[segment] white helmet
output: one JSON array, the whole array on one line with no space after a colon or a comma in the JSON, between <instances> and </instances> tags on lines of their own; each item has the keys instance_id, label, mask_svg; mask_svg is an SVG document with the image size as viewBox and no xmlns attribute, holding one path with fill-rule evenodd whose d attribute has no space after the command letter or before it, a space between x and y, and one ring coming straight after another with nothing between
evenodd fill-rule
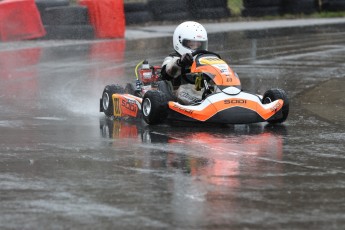
<instances>
[{"instance_id":1,"label":"white helmet","mask_svg":"<svg viewBox=\"0 0 345 230\"><path fill-rule=\"evenodd\" d=\"M175 29L173 37L173 44L175 51L182 55L186 53L191 53L196 50L207 50L208 46L208 42L207 33L204 27L199 23L192 21L188 21L182 23Z\"/></svg>"}]
</instances>

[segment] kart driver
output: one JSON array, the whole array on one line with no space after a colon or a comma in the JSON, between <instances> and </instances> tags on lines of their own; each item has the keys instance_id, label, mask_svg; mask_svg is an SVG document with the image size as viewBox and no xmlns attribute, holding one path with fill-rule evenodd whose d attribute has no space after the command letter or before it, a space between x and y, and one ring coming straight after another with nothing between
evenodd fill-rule
<instances>
[{"instance_id":1,"label":"kart driver","mask_svg":"<svg viewBox=\"0 0 345 230\"><path fill-rule=\"evenodd\" d=\"M201 91L196 91L193 85L189 84L182 76L186 73L190 73L190 68L193 62L193 57L191 53L197 50L207 50L208 46L208 42L207 33L204 27L200 24L196 22L190 21L186 21L177 26L174 32L173 37L173 45L175 52L170 54L165 58L163 62L161 71L162 79L170 81L174 90L173 92L177 98L178 102L189 105L200 101L202 97Z\"/></svg>"}]
</instances>

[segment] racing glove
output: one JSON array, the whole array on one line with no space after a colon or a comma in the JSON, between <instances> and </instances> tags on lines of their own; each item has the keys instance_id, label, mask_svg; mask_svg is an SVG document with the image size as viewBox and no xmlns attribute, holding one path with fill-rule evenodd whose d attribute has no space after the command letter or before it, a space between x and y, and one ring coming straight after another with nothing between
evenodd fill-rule
<instances>
[{"instance_id":1,"label":"racing glove","mask_svg":"<svg viewBox=\"0 0 345 230\"><path fill-rule=\"evenodd\" d=\"M188 67L192 65L193 61L193 57L190 53L186 53L182 55L180 59L177 64L182 67Z\"/></svg>"}]
</instances>

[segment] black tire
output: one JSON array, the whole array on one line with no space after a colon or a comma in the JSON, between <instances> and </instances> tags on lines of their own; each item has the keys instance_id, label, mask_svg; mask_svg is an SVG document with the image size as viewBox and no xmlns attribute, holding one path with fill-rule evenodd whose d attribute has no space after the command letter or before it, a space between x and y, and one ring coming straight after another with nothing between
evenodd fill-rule
<instances>
[{"instance_id":1,"label":"black tire","mask_svg":"<svg viewBox=\"0 0 345 230\"><path fill-rule=\"evenodd\" d=\"M52 7L69 6L70 2L69 0L35 0L36 5L38 9L41 13L44 12L45 9L51 7Z\"/></svg>"},{"instance_id":2,"label":"black tire","mask_svg":"<svg viewBox=\"0 0 345 230\"><path fill-rule=\"evenodd\" d=\"M94 36L95 33L94 28L90 25L61 25L59 26L45 26L45 29L47 33L44 39L94 39L95 35Z\"/></svg>"},{"instance_id":3,"label":"black tire","mask_svg":"<svg viewBox=\"0 0 345 230\"><path fill-rule=\"evenodd\" d=\"M281 6L283 0L243 0L243 6L246 8L264 7L270 7L277 6Z\"/></svg>"},{"instance_id":4,"label":"black tire","mask_svg":"<svg viewBox=\"0 0 345 230\"><path fill-rule=\"evenodd\" d=\"M282 14L282 9L283 8L274 6L275 7L262 7L250 8L246 8L242 10L242 16L247 17L254 17L271 16L277 16Z\"/></svg>"},{"instance_id":5,"label":"black tire","mask_svg":"<svg viewBox=\"0 0 345 230\"><path fill-rule=\"evenodd\" d=\"M143 3L137 2L139 3L125 3L124 5L124 9L125 13L131 12L148 11L149 9L148 5L147 3Z\"/></svg>"},{"instance_id":6,"label":"black tire","mask_svg":"<svg viewBox=\"0 0 345 230\"><path fill-rule=\"evenodd\" d=\"M47 8L42 15L42 21L44 25L89 25L88 11L87 7L81 6L61 6L63 7L59 7Z\"/></svg>"},{"instance_id":7,"label":"black tire","mask_svg":"<svg viewBox=\"0 0 345 230\"><path fill-rule=\"evenodd\" d=\"M188 8L188 3L187 5L188 0L153 0L149 1L149 8L152 12L155 17L157 16L158 17L167 13L169 14L174 13L183 12L187 12Z\"/></svg>"},{"instance_id":8,"label":"black tire","mask_svg":"<svg viewBox=\"0 0 345 230\"><path fill-rule=\"evenodd\" d=\"M118 85L107 85L104 89L102 94L101 103L100 107L103 112L108 116L113 116L114 114L114 107L112 97L113 94L117 93L121 94L124 93L124 88Z\"/></svg>"},{"instance_id":9,"label":"black tire","mask_svg":"<svg viewBox=\"0 0 345 230\"><path fill-rule=\"evenodd\" d=\"M129 12L125 13L126 24L128 25L133 24L137 24L146 23L152 21L153 21L153 16L151 12L147 11L139 11L137 12Z\"/></svg>"},{"instance_id":10,"label":"black tire","mask_svg":"<svg viewBox=\"0 0 345 230\"><path fill-rule=\"evenodd\" d=\"M214 19L227 18L231 16L230 10L227 8L217 7L219 8L211 8L199 9L192 12L193 19Z\"/></svg>"},{"instance_id":11,"label":"black tire","mask_svg":"<svg viewBox=\"0 0 345 230\"><path fill-rule=\"evenodd\" d=\"M228 6L227 0L211 0L213 1L207 0L194 0L192 1L188 1L188 8L192 14L194 10L198 9L215 8L221 7L222 8L227 8Z\"/></svg>"},{"instance_id":12,"label":"black tire","mask_svg":"<svg viewBox=\"0 0 345 230\"><path fill-rule=\"evenodd\" d=\"M323 0L322 3L322 10L325 11L345 11L345 1L343 0Z\"/></svg>"},{"instance_id":13,"label":"black tire","mask_svg":"<svg viewBox=\"0 0 345 230\"><path fill-rule=\"evenodd\" d=\"M143 98L142 105L142 114L145 121L147 123L151 125L158 124L164 121L166 118L168 114L168 101L164 93L158 90L151 90L146 92Z\"/></svg>"},{"instance_id":14,"label":"black tire","mask_svg":"<svg viewBox=\"0 0 345 230\"><path fill-rule=\"evenodd\" d=\"M288 97L285 91L281 89L271 89L267 91L264 93L262 101L263 104L267 104L274 101L278 99L282 99L284 102L282 109L281 108L282 113L282 117L281 117L277 119L274 118L267 121L272 124L281 123L285 121L287 119L289 111L289 102Z\"/></svg>"},{"instance_id":15,"label":"black tire","mask_svg":"<svg viewBox=\"0 0 345 230\"><path fill-rule=\"evenodd\" d=\"M318 8L318 6L315 0L283 0L283 12L289 14L310 14L316 12Z\"/></svg>"},{"instance_id":16,"label":"black tire","mask_svg":"<svg viewBox=\"0 0 345 230\"><path fill-rule=\"evenodd\" d=\"M125 93L136 96L136 97L140 97L140 94L139 96L138 92L135 91L135 87L134 84L128 83L127 83L124 90L125 92Z\"/></svg>"},{"instance_id":17,"label":"black tire","mask_svg":"<svg viewBox=\"0 0 345 230\"><path fill-rule=\"evenodd\" d=\"M159 21L176 21L187 20L192 19L192 18L189 12L178 12L174 13L167 13L154 15L154 20Z\"/></svg>"},{"instance_id":18,"label":"black tire","mask_svg":"<svg viewBox=\"0 0 345 230\"><path fill-rule=\"evenodd\" d=\"M172 84L170 87L169 82L162 80L157 82L158 90L164 93L166 96L167 101L177 101L177 97L173 94L172 89L173 91Z\"/></svg>"}]
</instances>

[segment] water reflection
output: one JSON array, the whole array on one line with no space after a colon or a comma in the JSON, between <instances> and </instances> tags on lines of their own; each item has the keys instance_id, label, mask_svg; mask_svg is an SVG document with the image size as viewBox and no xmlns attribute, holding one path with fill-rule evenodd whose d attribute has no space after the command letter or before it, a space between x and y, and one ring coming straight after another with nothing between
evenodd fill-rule
<instances>
[{"instance_id":1,"label":"water reflection","mask_svg":"<svg viewBox=\"0 0 345 230\"><path fill-rule=\"evenodd\" d=\"M169 124L158 126L148 126L140 122L131 122L119 120L103 119L100 120L100 129L102 137L116 140L127 139L132 139L134 143L138 140L150 149L142 163L136 161L134 167L156 169L167 169L170 171L178 171L209 184L226 186L234 188L239 187L242 183L250 181L252 186L260 186L259 182L255 179L251 179L252 175L263 175L279 173L282 171L281 164L274 163L282 160L283 154L284 137L287 133L285 126L240 125L223 127L219 126L193 126L184 123L175 125ZM145 154L145 148L143 148L143 154ZM269 183L275 183L273 180Z\"/></svg>"},{"instance_id":2,"label":"water reflection","mask_svg":"<svg viewBox=\"0 0 345 230\"><path fill-rule=\"evenodd\" d=\"M29 49L18 50L12 51L0 51L0 79L1 83L0 88L0 102L5 106L7 111L9 105L12 105L16 103L20 104L21 108L21 112L27 108L30 112L35 105L38 92L37 91L39 84L37 77L37 70L36 66L40 59L41 53L41 48L31 48Z\"/></svg>"},{"instance_id":3,"label":"water reflection","mask_svg":"<svg viewBox=\"0 0 345 230\"><path fill-rule=\"evenodd\" d=\"M113 149L121 149L121 143L126 142L131 146L132 152L129 157L122 156L121 166L129 169L145 183L150 187L148 193L154 193L158 191L161 196L153 198L161 207L163 203L171 218L182 226L202 226L210 223L215 224L220 223L232 226L233 221L241 219L236 212L240 209L244 210L253 204L256 208L267 203L266 198L260 197L259 191L270 191L275 188L283 187L284 181L285 165L281 163L283 158L283 152L284 140L288 130L283 126L241 125L233 125L224 127L211 125L205 127L187 123L167 124L156 126L148 126L140 122L135 122L101 119L100 126L101 135L109 142L113 142ZM248 213L241 213L248 218Z\"/></svg>"}]
</instances>

